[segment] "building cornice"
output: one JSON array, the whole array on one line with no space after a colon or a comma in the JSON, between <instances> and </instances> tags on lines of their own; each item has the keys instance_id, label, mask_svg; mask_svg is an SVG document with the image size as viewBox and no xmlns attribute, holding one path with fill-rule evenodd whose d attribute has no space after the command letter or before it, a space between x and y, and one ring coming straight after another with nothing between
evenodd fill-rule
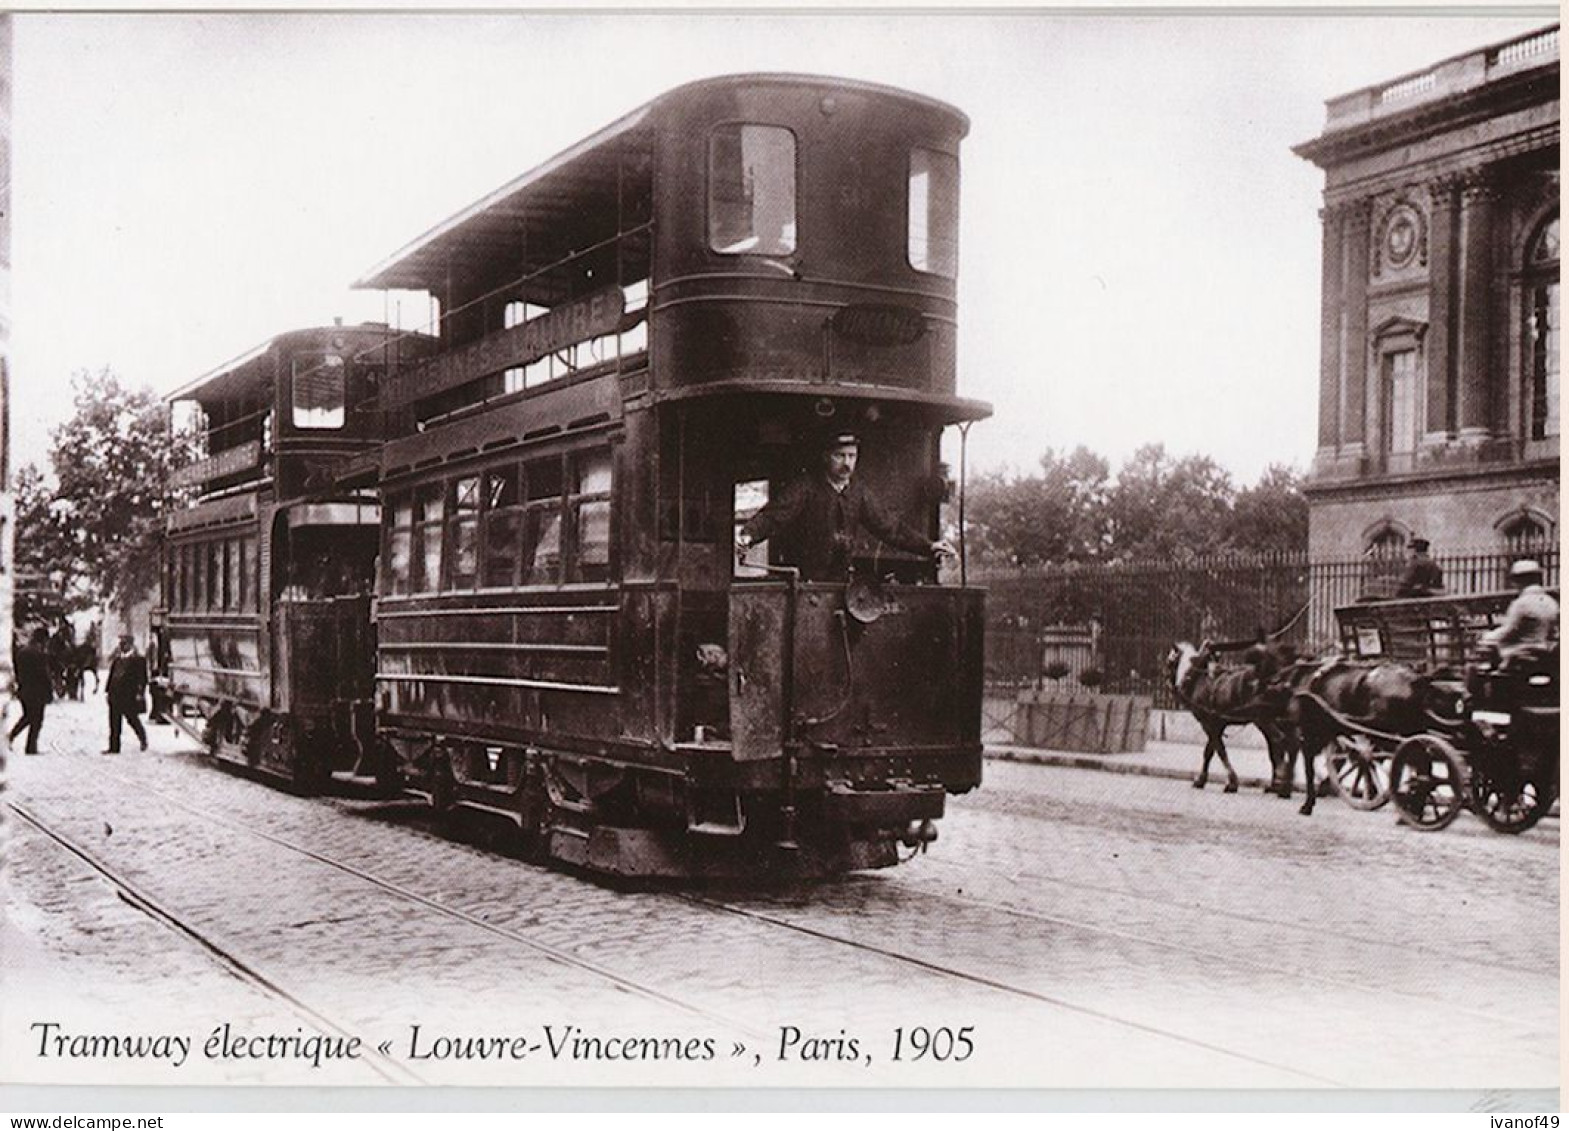
<instances>
[{"instance_id":1,"label":"building cornice","mask_svg":"<svg viewBox=\"0 0 1569 1131\"><path fill-rule=\"evenodd\" d=\"M1293 152L1326 170L1351 160L1488 120L1531 106L1558 102L1560 65L1556 57L1550 64L1509 75L1451 96L1413 106L1408 110L1336 128L1332 127L1318 137L1293 147Z\"/></svg>"},{"instance_id":2,"label":"building cornice","mask_svg":"<svg viewBox=\"0 0 1569 1131\"><path fill-rule=\"evenodd\" d=\"M1507 463L1431 470L1402 474L1353 478L1309 479L1301 488L1308 498L1343 499L1359 496L1386 497L1391 495L1424 493L1440 487L1452 490L1495 488L1500 482L1519 480L1559 482L1559 459L1546 457Z\"/></svg>"}]
</instances>

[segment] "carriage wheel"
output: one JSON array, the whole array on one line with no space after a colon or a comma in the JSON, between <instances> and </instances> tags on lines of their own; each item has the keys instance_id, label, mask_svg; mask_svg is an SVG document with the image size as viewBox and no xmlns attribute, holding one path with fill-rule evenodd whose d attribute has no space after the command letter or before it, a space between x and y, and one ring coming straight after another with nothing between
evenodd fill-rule
<instances>
[{"instance_id":1,"label":"carriage wheel","mask_svg":"<svg viewBox=\"0 0 1569 1131\"><path fill-rule=\"evenodd\" d=\"M1389 750L1378 747L1370 738L1360 735L1338 735L1327 752L1328 778L1335 792L1349 805L1358 810L1371 811L1382 807L1389 801L1391 789L1391 765L1394 757Z\"/></svg>"},{"instance_id":2,"label":"carriage wheel","mask_svg":"<svg viewBox=\"0 0 1569 1131\"><path fill-rule=\"evenodd\" d=\"M1445 740L1435 735L1425 734L1405 739L1396 750L1391 771L1391 792L1401 821L1421 831L1435 831L1445 828L1458 817L1466 798L1465 767L1461 755Z\"/></svg>"},{"instance_id":3,"label":"carriage wheel","mask_svg":"<svg viewBox=\"0 0 1569 1131\"><path fill-rule=\"evenodd\" d=\"M1521 833L1533 827L1547 813L1555 799L1555 791L1535 775L1508 773L1494 773L1489 770L1473 767L1470 786L1473 809L1482 820L1496 831L1504 833Z\"/></svg>"}]
</instances>

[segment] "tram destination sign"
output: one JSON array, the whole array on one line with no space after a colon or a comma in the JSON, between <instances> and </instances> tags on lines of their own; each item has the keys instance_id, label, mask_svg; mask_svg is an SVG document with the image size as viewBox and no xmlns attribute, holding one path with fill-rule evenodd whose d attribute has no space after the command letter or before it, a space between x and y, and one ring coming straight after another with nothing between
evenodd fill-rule
<instances>
[{"instance_id":1,"label":"tram destination sign","mask_svg":"<svg viewBox=\"0 0 1569 1131\"><path fill-rule=\"evenodd\" d=\"M875 304L853 304L840 309L830 319L835 331L847 338L874 346L906 345L915 342L926 333L925 317L918 311L899 306Z\"/></svg>"},{"instance_id":2,"label":"tram destination sign","mask_svg":"<svg viewBox=\"0 0 1569 1131\"><path fill-rule=\"evenodd\" d=\"M260 463L261 449L259 441L252 440L241 444L175 471L170 478L170 485L175 488L192 486L228 476L255 467Z\"/></svg>"},{"instance_id":3,"label":"tram destination sign","mask_svg":"<svg viewBox=\"0 0 1569 1131\"><path fill-rule=\"evenodd\" d=\"M530 320L434 358L425 365L404 372L398 380L395 396L402 403L436 394L499 371L529 364L574 344L618 332L625 312L625 297L621 288L614 285L563 303Z\"/></svg>"}]
</instances>

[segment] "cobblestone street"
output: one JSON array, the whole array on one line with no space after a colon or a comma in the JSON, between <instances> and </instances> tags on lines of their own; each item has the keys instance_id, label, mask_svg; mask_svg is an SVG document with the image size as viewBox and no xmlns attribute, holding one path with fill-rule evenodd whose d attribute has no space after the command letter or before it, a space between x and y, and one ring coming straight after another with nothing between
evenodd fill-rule
<instances>
[{"instance_id":1,"label":"cobblestone street","mask_svg":"<svg viewBox=\"0 0 1569 1131\"><path fill-rule=\"evenodd\" d=\"M102 700L51 707L40 757L11 756L6 801L0 1074L10 1081L191 1083L698 1084L1453 1088L1558 1087L1558 819L1519 837L1498 836L1470 817L1428 836L1328 798L1310 819L1272 796L1195 791L1172 780L994 761L980 792L953 800L933 851L893 870L771 891L622 889L435 836L412 805L298 798L207 766L170 727L152 727L153 752L102 756ZM49 1038L91 1034L189 1037L186 1058L84 1058ZM214 1034L227 1024L231 1034L363 1041L363 1055L345 1060L233 1052ZM668 1039L658 1060L627 1038ZM461 1046L449 1038L505 1038Z\"/></svg>"}]
</instances>

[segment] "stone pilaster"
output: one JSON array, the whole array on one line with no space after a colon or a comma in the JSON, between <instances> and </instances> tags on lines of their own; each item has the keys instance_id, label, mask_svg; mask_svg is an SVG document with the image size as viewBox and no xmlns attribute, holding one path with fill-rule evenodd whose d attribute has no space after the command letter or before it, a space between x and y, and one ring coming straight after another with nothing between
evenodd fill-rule
<instances>
[{"instance_id":1,"label":"stone pilaster","mask_svg":"<svg viewBox=\"0 0 1569 1131\"><path fill-rule=\"evenodd\" d=\"M1468 177L1461 188L1460 231L1460 296L1456 346L1458 410L1456 416L1461 440L1480 443L1493 433L1490 356L1492 288L1492 228L1499 192L1495 181L1481 174Z\"/></svg>"},{"instance_id":2,"label":"stone pilaster","mask_svg":"<svg viewBox=\"0 0 1569 1131\"><path fill-rule=\"evenodd\" d=\"M1427 443L1445 444L1455 430L1455 369L1453 344L1456 334L1454 311L1456 227L1458 182L1454 177L1441 177L1429 183L1431 210L1429 222L1429 323L1433 328L1426 341L1427 392L1425 430Z\"/></svg>"},{"instance_id":3,"label":"stone pilaster","mask_svg":"<svg viewBox=\"0 0 1569 1131\"><path fill-rule=\"evenodd\" d=\"M1321 298L1321 353L1318 439L1319 461L1331 461L1340 442L1341 318L1342 258L1341 253L1343 211L1337 207L1327 207L1320 211L1322 226Z\"/></svg>"},{"instance_id":4,"label":"stone pilaster","mask_svg":"<svg viewBox=\"0 0 1569 1131\"><path fill-rule=\"evenodd\" d=\"M1368 304L1367 295L1370 265L1371 200L1352 201L1346 208L1343 229L1343 271L1342 306L1344 313L1340 446L1342 457L1360 457L1366 452L1367 430Z\"/></svg>"}]
</instances>

